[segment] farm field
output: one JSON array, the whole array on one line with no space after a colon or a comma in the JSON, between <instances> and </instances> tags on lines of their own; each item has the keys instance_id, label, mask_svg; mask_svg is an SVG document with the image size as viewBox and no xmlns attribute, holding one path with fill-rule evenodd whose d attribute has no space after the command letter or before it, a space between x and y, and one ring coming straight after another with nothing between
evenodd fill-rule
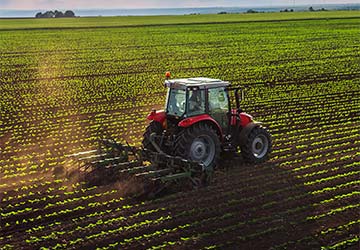
<instances>
[{"instance_id":1,"label":"farm field","mask_svg":"<svg viewBox=\"0 0 360 250\"><path fill-rule=\"evenodd\" d=\"M254 14L250 15L199 15L195 16L84 18L61 20L44 20L24 19L0 20L0 249L355 249L359 248L360 208L360 11L343 12ZM267 126L273 138L274 149L268 162L254 166L245 164L240 161L235 164L225 161L217 171L211 186L198 190L181 190L153 200L139 200L125 195L132 187L121 182L106 186L87 187L74 176L67 176L67 155L94 148L96 139L105 134L119 140L124 139L139 147L147 123L146 118L152 107L160 108L164 105L165 91L163 84L165 71L171 71L174 78L203 76L227 80L238 86L246 86L246 99L241 102L243 109Z\"/></svg>"}]
</instances>

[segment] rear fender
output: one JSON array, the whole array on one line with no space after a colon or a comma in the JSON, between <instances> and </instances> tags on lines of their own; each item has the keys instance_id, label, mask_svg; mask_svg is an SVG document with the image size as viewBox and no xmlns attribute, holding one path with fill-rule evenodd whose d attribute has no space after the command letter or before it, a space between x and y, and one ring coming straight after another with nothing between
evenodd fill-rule
<instances>
[{"instance_id":1,"label":"rear fender","mask_svg":"<svg viewBox=\"0 0 360 250\"><path fill-rule=\"evenodd\" d=\"M216 131L218 134L221 141L223 140L223 135L222 130L219 124L210 116L206 114L201 115L187 118L179 122L178 126L181 127L186 128L191 126L197 123L201 122L205 122L209 124L216 129Z\"/></svg>"},{"instance_id":2,"label":"rear fender","mask_svg":"<svg viewBox=\"0 0 360 250\"><path fill-rule=\"evenodd\" d=\"M249 123L253 122L253 117L250 115L244 112L241 112L239 116L240 116L240 126L242 127L246 127ZM231 112L232 113L231 120L231 126L236 126L237 121L237 117L238 111L236 109L232 109Z\"/></svg>"},{"instance_id":3,"label":"rear fender","mask_svg":"<svg viewBox=\"0 0 360 250\"><path fill-rule=\"evenodd\" d=\"M241 112L240 115L240 126L244 128L249 124L253 122L253 117L250 115L244 112Z\"/></svg>"},{"instance_id":4,"label":"rear fender","mask_svg":"<svg viewBox=\"0 0 360 250\"><path fill-rule=\"evenodd\" d=\"M164 110L162 110L156 111L154 108L149 115L147 117L148 120L155 121L159 122L164 128L164 126L166 119L166 114Z\"/></svg>"}]
</instances>

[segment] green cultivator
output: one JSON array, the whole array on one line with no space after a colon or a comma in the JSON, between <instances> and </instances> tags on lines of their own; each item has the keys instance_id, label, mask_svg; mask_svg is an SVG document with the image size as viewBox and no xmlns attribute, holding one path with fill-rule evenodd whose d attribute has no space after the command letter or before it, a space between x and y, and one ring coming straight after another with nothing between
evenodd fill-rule
<instances>
[{"instance_id":1,"label":"green cultivator","mask_svg":"<svg viewBox=\"0 0 360 250\"><path fill-rule=\"evenodd\" d=\"M210 173L205 171L203 164L197 162L191 161L175 156L171 156L159 150L161 152L156 152L146 149L141 149L131 146L127 142L126 145L119 143L112 139L101 139L99 142L99 149L77 153L69 157L74 158L79 162L79 171L83 173L84 181L89 185L103 185L115 182L121 180L130 180L134 178L138 183L142 183L143 187L139 195L154 196L173 183L183 180L187 180L195 187L205 184L206 180ZM152 141L155 147L158 146Z\"/></svg>"}]
</instances>

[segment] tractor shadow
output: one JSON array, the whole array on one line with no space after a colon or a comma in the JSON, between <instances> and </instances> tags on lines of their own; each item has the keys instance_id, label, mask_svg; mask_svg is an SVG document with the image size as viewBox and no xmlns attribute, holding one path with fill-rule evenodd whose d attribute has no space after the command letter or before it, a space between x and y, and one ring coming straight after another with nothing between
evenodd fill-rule
<instances>
[{"instance_id":1,"label":"tractor shadow","mask_svg":"<svg viewBox=\"0 0 360 250\"><path fill-rule=\"evenodd\" d=\"M283 169L279 167L279 163L271 159L264 163L254 165L245 162L243 158L239 153L234 155L223 155L222 159L214 174L212 186L209 186L208 190L204 190L204 195L211 190L217 190L225 197L218 196L227 200L228 208L231 212L235 212L232 209L243 212L232 223L244 223L244 226L239 228L231 233L210 241L213 244L226 241L231 238L236 239L225 248L232 249L320 249L321 245L316 235L319 230L320 225L307 219L314 214L313 203L315 203L314 199L301 181L289 170Z\"/></svg>"}]
</instances>

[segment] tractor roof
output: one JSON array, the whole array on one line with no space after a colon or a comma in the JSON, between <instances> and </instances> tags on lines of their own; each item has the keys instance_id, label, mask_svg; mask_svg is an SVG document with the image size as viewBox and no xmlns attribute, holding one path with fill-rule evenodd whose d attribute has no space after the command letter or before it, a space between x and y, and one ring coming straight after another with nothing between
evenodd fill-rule
<instances>
[{"instance_id":1,"label":"tractor roof","mask_svg":"<svg viewBox=\"0 0 360 250\"><path fill-rule=\"evenodd\" d=\"M226 81L223 81L219 79L206 78L202 77L198 77L196 78L178 79L166 80L165 82L165 86L171 88L180 89L184 89L195 87L195 88L204 89L220 87L226 87L230 85L230 83Z\"/></svg>"}]
</instances>

